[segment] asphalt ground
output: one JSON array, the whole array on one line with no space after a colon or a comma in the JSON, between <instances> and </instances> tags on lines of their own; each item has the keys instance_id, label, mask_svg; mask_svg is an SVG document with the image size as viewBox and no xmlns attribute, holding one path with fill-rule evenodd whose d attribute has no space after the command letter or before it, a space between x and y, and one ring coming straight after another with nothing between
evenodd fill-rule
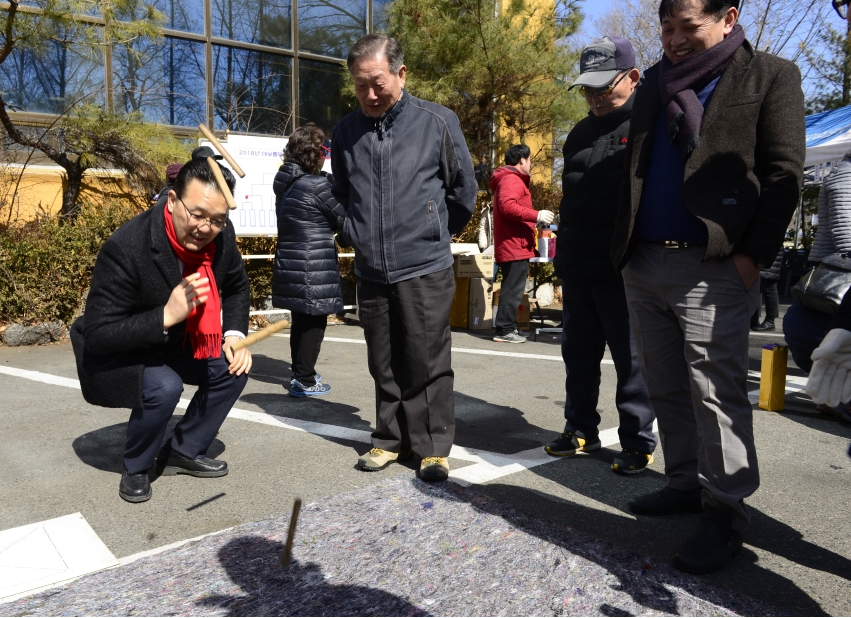
<instances>
[{"instance_id":1,"label":"asphalt ground","mask_svg":"<svg viewBox=\"0 0 851 618\"><path fill-rule=\"evenodd\" d=\"M129 505L116 495L128 412L89 406L78 390L0 373L3 396L0 406L0 531L79 511L118 559L189 538L288 512L296 495L308 502L325 499L399 475L414 476L412 466L395 465L379 473L364 473L355 468L357 457L369 448L364 442L314 434L236 418L226 420L209 454L229 461L230 475L219 479L165 477L155 480L152 501ZM754 410L755 429L762 481L760 490L746 501L754 516L746 536L744 554L721 573L700 580L743 593L797 615L851 615L851 541L848 520L851 425L815 412L815 406L804 394L791 394L782 413ZM664 486L662 449L648 471L637 477L618 477L608 469L618 448L617 444L593 454L554 461L507 475L476 487L497 501L539 518L586 532L615 547L669 562L679 544L697 524L697 515L660 518L635 517L626 510L628 498ZM564 366L557 360L457 352L453 354L456 383L457 446L509 455L536 448L555 436L563 428ZM358 326L329 326L317 368L333 389L328 397L306 400L288 398L282 386L290 374L288 338L275 336L255 345L252 376L236 407L273 419L281 417L368 432L374 415L374 388L367 370L363 334ZM0 365L73 379L77 376L69 343L29 348L0 348ZM549 335L517 347L493 343L483 332L453 332L453 348L558 357L559 341ZM600 400L601 430L616 427L614 366L603 363ZM775 334L751 334L751 369L759 372L762 344L783 341L780 329ZM474 463L452 458L453 470ZM790 359L788 375L803 375Z\"/></svg>"}]
</instances>

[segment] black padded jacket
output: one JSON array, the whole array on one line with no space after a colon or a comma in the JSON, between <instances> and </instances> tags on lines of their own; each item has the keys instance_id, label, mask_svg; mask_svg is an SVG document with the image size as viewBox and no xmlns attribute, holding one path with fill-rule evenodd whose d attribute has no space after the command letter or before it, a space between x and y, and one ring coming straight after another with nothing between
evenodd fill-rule
<instances>
[{"instance_id":1,"label":"black padded jacket","mask_svg":"<svg viewBox=\"0 0 851 618\"><path fill-rule=\"evenodd\" d=\"M336 245L334 236L346 214L331 193L331 185L324 176L307 174L296 164L287 161L279 168L272 186L276 196L276 209L278 229L278 238L273 271L272 292L272 306L310 315L328 315L342 311L343 307Z\"/></svg>"},{"instance_id":2,"label":"black padded jacket","mask_svg":"<svg viewBox=\"0 0 851 618\"><path fill-rule=\"evenodd\" d=\"M623 106L605 116L597 117L590 113L573 128L568 135L563 149L564 163L562 178L563 197L560 206L560 220L554 264L556 272L566 282L581 285L585 284L621 281L621 277L610 261L610 247L617 217L621 174L625 161L625 152L635 94Z\"/></svg>"}]
</instances>

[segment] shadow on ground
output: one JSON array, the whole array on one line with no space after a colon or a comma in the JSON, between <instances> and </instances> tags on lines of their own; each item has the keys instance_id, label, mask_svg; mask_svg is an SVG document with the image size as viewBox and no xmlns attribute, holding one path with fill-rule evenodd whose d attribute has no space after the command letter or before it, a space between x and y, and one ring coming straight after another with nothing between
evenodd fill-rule
<instances>
[{"instance_id":1,"label":"shadow on ground","mask_svg":"<svg viewBox=\"0 0 851 618\"><path fill-rule=\"evenodd\" d=\"M318 564L294 561L286 568L282 568L278 558L283 548L281 543L253 535L232 539L218 551L218 559L230 578L243 592L239 595L212 595L204 598L196 604L224 610L226 616L421 616L429 615L400 597L384 591L363 586L328 584Z\"/></svg>"},{"instance_id":2,"label":"shadow on ground","mask_svg":"<svg viewBox=\"0 0 851 618\"><path fill-rule=\"evenodd\" d=\"M575 503L529 488L496 483L483 486L478 490L500 502L517 505L530 515L591 534L607 543L643 555L649 555L669 565L678 547L695 528L699 520L699 515L683 515L659 518L631 515L626 506L630 497L661 489L665 484L665 475L652 471L645 472L638 483L629 484L630 489L620 493L589 487L581 467L598 465L599 460L609 465L616 453L607 449L571 462L572 470L555 466L541 466L531 470L540 476L621 512L616 513ZM739 591L795 614L809 616L828 616L820 605L790 580L761 566L755 553L747 548L722 573L698 579ZM789 561L851 581L851 561L836 553L807 541L801 532L750 506L752 526L745 534L745 543L782 557ZM672 611L663 605L646 605L658 611Z\"/></svg>"},{"instance_id":3,"label":"shadow on ground","mask_svg":"<svg viewBox=\"0 0 851 618\"><path fill-rule=\"evenodd\" d=\"M99 470L121 474L123 469L123 456L127 435L127 422L104 427L81 435L72 442L72 448L79 459L84 463ZM219 439L214 439L206 455L215 459L225 451L225 446ZM176 424L181 419L183 415L175 415L170 420L165 439L167 440Z\"/></svg>"}]
</instances>

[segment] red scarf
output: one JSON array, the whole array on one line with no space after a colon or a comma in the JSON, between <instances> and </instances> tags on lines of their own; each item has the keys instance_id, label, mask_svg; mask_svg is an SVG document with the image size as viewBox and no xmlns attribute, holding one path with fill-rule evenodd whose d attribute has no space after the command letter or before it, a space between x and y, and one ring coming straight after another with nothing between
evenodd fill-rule
<instances>
[{"instance_id":1,"label":"red scarf","mask_svg":"<svg viewBox=\"0 0 851 618\"><path fill-rule=\"evenodd\" d=\"M210 242L200 251L191 251L185 248L178 242L171 213L167 205L164 209L165 229L169 242L177 257L185 265L182 274L183 278L197 272L201 277L209 280L210 291L207 295L206 302L194 308L189 314L186 320L186 334L192 345L195 359L220 358L222 345L221 305L219 293L212 268L212 264L216 249L214 242Z\"/></svg>"}]
</instances>

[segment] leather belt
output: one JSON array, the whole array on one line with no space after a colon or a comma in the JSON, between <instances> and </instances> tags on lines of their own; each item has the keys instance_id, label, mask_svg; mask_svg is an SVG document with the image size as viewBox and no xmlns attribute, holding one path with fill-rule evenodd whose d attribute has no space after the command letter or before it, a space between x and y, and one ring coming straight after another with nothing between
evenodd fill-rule
<instances>
[{"instance_id":1,"label":"leather belt","mask_svg":"<svg viewBox=\"0 0 851 618\"><path fill-rule=\"evenodd\" d=\"M668 249L680 249L701 248L705 248L706 244L700 244L692 242L667 240L660 241L648 241L648 244L662 247Z\"/></svg>"}]
</instances>

